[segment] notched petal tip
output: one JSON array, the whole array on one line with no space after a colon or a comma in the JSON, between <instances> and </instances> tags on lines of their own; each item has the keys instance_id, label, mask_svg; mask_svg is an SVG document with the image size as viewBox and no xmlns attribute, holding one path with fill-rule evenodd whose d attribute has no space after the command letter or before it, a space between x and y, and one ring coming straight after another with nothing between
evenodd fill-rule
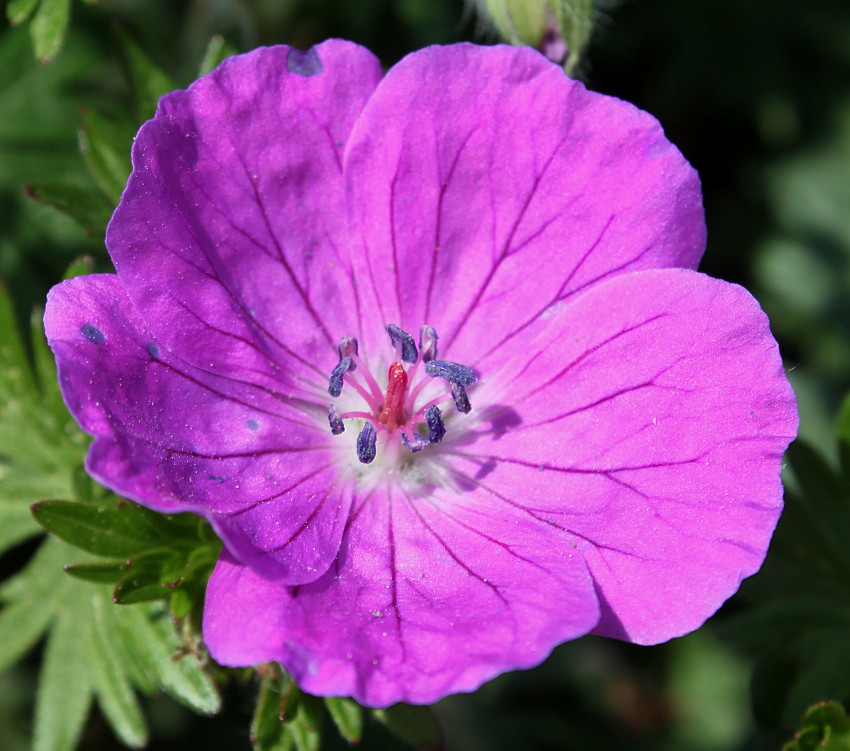
<instances>
[{"instance_id":1,"label":"notched petal tip","mask_svg":"<svg viewBox=\"0 0 850 751\"><path fill-rule=\"evenodd\" d=\"M312 47L305 51L300 50L296 48L290 48L287 55L286 66L289 72L305 77L310 77L319 74L323 71L323 65L321 60L315 47Z\"/></svg>"}]
</instances>

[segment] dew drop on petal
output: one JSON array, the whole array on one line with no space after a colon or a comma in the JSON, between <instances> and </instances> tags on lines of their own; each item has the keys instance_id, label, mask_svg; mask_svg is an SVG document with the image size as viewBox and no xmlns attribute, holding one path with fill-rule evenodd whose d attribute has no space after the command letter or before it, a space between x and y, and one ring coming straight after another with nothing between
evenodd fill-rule
<instances>
[{"instance_id":1,"label":"dew drop on petal","mask_svg":"<svg viewBox=\"0 0 850 751\"><path fill-rule=\"evenodd\" d=\"M158 345L152 342L147 344L147 350L151 357L158 360L160 353L160 349Z\"/></svg>"}]
</instances>

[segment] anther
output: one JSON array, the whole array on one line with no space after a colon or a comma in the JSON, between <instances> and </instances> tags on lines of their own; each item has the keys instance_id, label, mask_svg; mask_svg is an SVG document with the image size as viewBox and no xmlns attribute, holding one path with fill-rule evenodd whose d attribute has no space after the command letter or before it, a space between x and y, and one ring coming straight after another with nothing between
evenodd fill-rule
<instances>
[{"instance_id":1,"label":"anther","mask_svg":"<svg viewBox=\"0 0 850 751\"><path fill-rule=\"evenodd\" d=\"M458 411L464 414L468 414L471 410L471 404L465 389L463 386L457 383L453 383L451 389L452 396Z\"/></svg>"},{"instance_id":2,"label":"anther","mask_svg":"<svg viewBox=\"0 0 850 751\"><path fill-rule=\"evenodd\" d=\"M429 442L417 433L413 433L413 440L409 439L403 431L401 434L401 443L413 453L417 453L429 445Z\"/></svg>"},{"instance_id":3,"label":"anther","mask_svg":"<svg viewBox=\"0 0 850 751\"><path fill-rule=\"evenodd\" d=\"M437 355L437 343L438 337L436 332L431 326L422 326L420 330L420 339L419 348L423 362L428 362L434 360Z\"/></svg>"},{"instance_id":4,"label":"anther","mask_svg":"<svg viewBox=\"0 0 850 751\"><path fill-rule=\"evenodd\" d=\"M361 463L368 464L375 460L376 454L376 445L377 435L376 428L370 422L366 422L362 430L358 435L356 445L358 458Z\"/></svg>"},{"instance_id":5,"label":"anther","mask_svg":"<svg viewBox=\"0 0 850 751\"><path fill-rule=\"evenodd\" d=\"M425 412L425 416L428 428L428 442L432 444L441 442L446 432L445 424L440 409L435 405L430 405Z\"/></svg>"},{"instance_id":6,"label":"anther","mask_svg":"<svg viewBox=\"0 0 850 751\"><path fill-rule=\"evenodd\" d=\"M425 364L425 371L429 376L442 378L453 384L457 384L464 387L474 384L478 380L471 368L454 362L438 360L431 360Z\"/></svg>"},{"instance_id":7,"label":"anther","mask_svg":"<svg viewBox=\"0 0 850 751\"><path fill-rule=\"evenodd\" d=\"M338 349L340 360L346 357L350 357L352 361L349 370L353 371L357 368L353 358L358 355L358 340L354 337L349 337L347 336L342 338L338 346Z\"/></svg>"},{"instance_id":8,"label":"anther","mask_svg":"<svg viewBox=\"0 0 850 751\"><path fill-rule=\"evenodd\" d=\"M390 337L393 347L401 347L401 360L408 363L416 362L418 355L416 346L413 337L395 324L387 324L385 328Z\"/></svg>"},{"instance_id":9,"label":"anther","mask_svg":"<svg viewBox=\"0 0 850 751\"><path fill-rule=\"evenodd\" d=\"M335 435L339 435L344 432L345 429L342 417L336 405L330 405L329 410L328 417L332 434Z\"/></svg>"},{"instance_id":10,"label":"anther","mask_svg":"<svg viewBox=\"0 0 850 751\"><path fill-rule=\"evenodd\" d=\"M328 390L329 394L333 397L338 397L341 393L343 382L343 377L348 371L353 369L351 357L345 355L331 373Z\"/></svg>"}]
</instances>

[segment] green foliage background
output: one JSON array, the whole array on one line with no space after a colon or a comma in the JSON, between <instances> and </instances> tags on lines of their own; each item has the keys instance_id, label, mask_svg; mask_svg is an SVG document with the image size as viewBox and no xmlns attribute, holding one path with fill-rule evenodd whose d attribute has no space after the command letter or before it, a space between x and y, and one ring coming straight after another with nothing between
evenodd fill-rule
<instances>
[{"instance_id":1,"label":"green foliage background","mask_svg":"<svg viewBox=\"0 0 850 751\"><path fill-rule=\"evenodd\" d=\"M245 748L343 748L361 733L366 750L440 746L433 714L402 709L365 715L348 702L315 703L273 670L224 674L208 663L193 641L203 580L217 545L202 525L177 519L155 522L87 481L80 468L87 442L65 414L37 322L45 292L64 275L110 269L101 236L129 169L129 147L139 123L152 115L158 95L186 84L227 54L281 41L304 48L333 35L369 45L387 66L419 46L469 39L489 42L470 7L451 0L8 0L6 14L16 23L0 29L0 272L6 290L0 297L0 671L0 746L4 751L69 749L82 732L80 748L98 750L147 744L150 749ZM632 0L603 10L579 74L594 89L629 100L656 115L703 178L710 239L703 271L750 287L769 313L801 405L802 441L790 453L788 508L766 565L707 627L694 635L651 649L589 637L563 646L537 670L500 677L471 696L449 697L434 709L449 749L696 751L850 748L850 731L840 703L812 710L798 739L790 741L806 707L820 700L850 701L850 413L839 408L850 383L850 5L844 0L712 0ZM137 532L107 540L85 521L95 513ZM29 504L61 499L77 505L43 504L35 515L59 536L44 541ZM158 551L144 535L153 523L179 553ZM291 711L286 730L276 720L282 699ZM120 599L141 604L112 605L116 582ZM72 578L60 568L79 563Z\"/></svg>"}]
</instances>

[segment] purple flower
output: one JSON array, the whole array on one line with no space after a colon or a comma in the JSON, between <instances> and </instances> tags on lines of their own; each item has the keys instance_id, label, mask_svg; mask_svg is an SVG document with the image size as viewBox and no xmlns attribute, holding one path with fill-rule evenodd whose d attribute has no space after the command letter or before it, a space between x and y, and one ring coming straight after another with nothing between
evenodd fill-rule
<instances>
[{"instance_id":1,"label":"purple flower","mask_svg":"<svg viewBox=\"0 0 850 751\"><path fill-rule=\"evenodd\" d=\"M280 661L308 693L353 696L367 705L433 701L450 692L469 691L505 670L536 665L558 643L592 632L650 645L695 629L760 566L781 507L780 459L796 428L796 406L763 312L744 289L695 272L706 239L698 178L652 117L624 102L588 91L529 49L461 45L417 51L383 76L378 61L364 48L333 39L305 53L279 46L232 58L186 90L167 95L135 141L132 176L107 232L107 244L119 274L76 278L52 290L45 319L67 402L84 429L95 437L88 459L89 473L117 492L158 511L192 511L208 518L226 545L207 593L203 635L214 658L228 666Z\"/></svg>"}]
</instances>

